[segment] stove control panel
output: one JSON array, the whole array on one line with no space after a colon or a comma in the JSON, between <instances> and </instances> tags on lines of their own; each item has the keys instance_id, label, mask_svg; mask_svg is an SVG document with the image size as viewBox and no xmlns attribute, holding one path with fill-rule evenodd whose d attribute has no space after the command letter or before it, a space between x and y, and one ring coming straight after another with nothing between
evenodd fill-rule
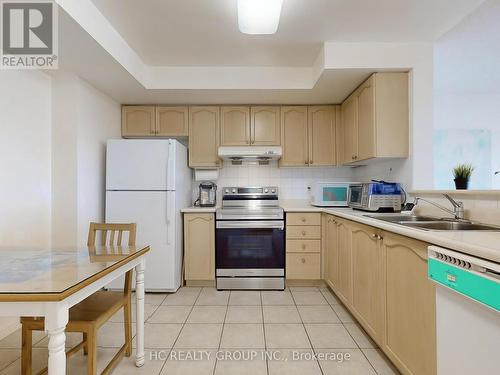
<instances>
[{"instance_id":1,"label":"stove control panel","mask_svg":"<svg viewBox=\"0 0 500 375\"><path fill-rule=\"evenodd\" d=\"M266 186L264 187L223 187L222 192L223 190L223 196L278 196L278 187L274 186Z\"/></svg>"}]
</instances>

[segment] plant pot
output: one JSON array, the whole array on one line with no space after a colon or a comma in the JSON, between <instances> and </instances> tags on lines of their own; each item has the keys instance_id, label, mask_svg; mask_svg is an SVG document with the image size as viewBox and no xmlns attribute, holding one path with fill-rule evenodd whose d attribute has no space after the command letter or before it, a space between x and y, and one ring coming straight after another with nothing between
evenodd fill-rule
<instances>
[{"instance_id":1,"label":"plant pot","mask_svg":"<svg viewBox=\"0 0 500 375\"><path fill-rule=\"evenodd\" d=\"M457 190L466 190L468 189L469 179L463 178L456 178L454 179L455 185Z\"/></svg>"}]
</instances>

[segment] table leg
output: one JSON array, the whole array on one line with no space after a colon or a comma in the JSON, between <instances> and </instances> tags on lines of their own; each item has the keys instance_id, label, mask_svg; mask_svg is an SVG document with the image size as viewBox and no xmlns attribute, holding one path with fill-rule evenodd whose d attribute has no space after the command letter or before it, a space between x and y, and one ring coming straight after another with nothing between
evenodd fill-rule
<instances>
[{"instance_id":1,"label":"table leg","mask_svg":"<svg viewBox=\"0 0 500 375\"><path fill-rule=\"evenodd\" d=\"M65 342L66 338L65 331L66 324L68 323L69 314L69 310L67 306L62 304L52 304L47 307L45 319L45 328L48 332L49 339L48 346L49 355L48 362L48 375L66 375L66 365Z\"/></svg>"},{"instance_id":2,"label":"table leg","mask_svg":"<svg viewBox=\"0 0 500 375\"><path fill-rule=\"evenodd\" d=\"M139 367L143 366L145 361L144 348L144 281L145 261L144 259L135 267L136 273L136 347L136 366Z\"/></svg>"}]
</instances>

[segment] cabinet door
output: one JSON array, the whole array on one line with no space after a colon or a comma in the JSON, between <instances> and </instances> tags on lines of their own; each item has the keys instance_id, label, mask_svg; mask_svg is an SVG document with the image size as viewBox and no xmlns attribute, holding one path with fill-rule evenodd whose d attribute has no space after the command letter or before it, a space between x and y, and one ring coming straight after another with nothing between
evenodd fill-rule
<instances>
[{"instance_id":1,"label":"cabinet door","mask_svg":"<svg viewBox=\"0 0 500 375\"><path fill-rule=\"evenodd\" d=\"M375 157L375 110L374 105L375 103L373 81L373 76L364 83L357 91L357 126L358 148L357 160L363 160Z\"/></svg>"},{"instance_id":2,"label":"cabinet door","mask_svg":"<svg viewBox=\"0 0 500 375\"><path fill-rule=\"evenodd\" d=\"M331 287L335 290L337 289L339 276L339 259L337 227L337 222L334 216L330 215L327 215L326 226L326 238L327 260L327 279L329 282Z\"/></svg>"},{"instance_id":3,"label":"cabinet door","mask_svg":"<svg viewBox=\"0 0 500 375\"><path fill-rule=\"evenodd\" d=\"M381 238L378 233L372 228L364 226L352 225L352 305L353 311L362 325L373 338L380 342L381 337L382 317L382 293L381 270L382 265L381 260Z\"/></svg>"},{"instance_id":4,"label":"cabinet door","mask_svg":"<svg viewBox=\"0 0 500 375\"><path fill-rule=\"evenodd\" d=\"M286 253L286 279L305 280L315 280L320 279L320 272L321 268L320 263L320 253Z\"/></svg>"},{"instance_id":5,"label":"cabinet door","mask_svg":"<svg viewBox=\"0 0 500 375\"><path fill-rule=\"evenodd\" d=\"M188 136L188 107L182 106L177 107L157 107L156 112L156 135L158 136L171 137L169 136L175 137Z\"/></svg>"},{"instance_id":6,"label":"cabinet door","mask_svg":"<svg viewBox=\"0 0 500 375\"><path fill-rule=\"evenodd\" d=\"M155 106L122 106L122 137L144 137L155 136L156 131L155 122Z\"/></svg>"},{"instance_id":7,"label":"cabinet door","mask_svg":"<svg viewBox=\"0 0 500 375\"><path fill-rule=\"evenodd\" d=\"M316 166L335 165L336 161L336 149L335 106L313 106L308 108L309 160L309 164Z\"/></svg>"},{"instance_id":8,"label":"cabinet door","mask_svg":"<svg viewBox=\"0 0 500 375\"><path fill-rule=\"evenodd\" d=\"M344 144L344 149L343 164L348 163L356 161L358 152L358 146L357 113L357 96L352 96L342 103L341 109L342 115L342 127L344 139L343 146Z\"/></svg>"},{"instance_id":9,"label":"cabinet door","mask_svg":"<svg viewBox=\"0 0 500 375\"><path fill-rule=\"evenodd\" d=\"M351 301L351 229L349 223L337 219L338 253L338 286L337 288L338 294L345 304L349 305Z\"/></svg>"},{"instance_id":10,"label":"cabinet door","mask_svg":"<svg viewBox=\"0 0 500 375\"><path fill-rule=\"evenodd\" d=\"M384 350L393 361L401 368L405 369L404 373L420 375L436 374L436 334L435 311L435 288L432 282L427 279L427 244L400 236L384 233L383 252L385 272L384 286L385 290L385 318L386 326L383 341Z\"/></svg>"},{"instance_id":11,"label":"cabinet door","mask_svg":"<svg viewBox=\"0 0 500 375\"><path fill-rule=\"evenodd\" d=\"M185 280L215 280L215 239L214 214L184 214L184 240L185 262Z\"/></svg>"},{"instance_id":12,"label":"cabinet door","mask_svg":"<svg viewBox=\"0 0 500 375\"><path fill-rule=\"evenodd\" d=\"M233 146L250 145L250 107L221 107L221 146Z\"/></svg>"},{"instance_id":13,"label":"cabinet door","mask_svg":"<svg viewBox=\"0 0 500 375\"><path fill-rule=\"evenodd\" d=\"M308 143L307 139L308 135L307 116L307 106L285 106L281 108L281 143L283 150L283 155L279 162L280 166L308 166Z\"/></svg>"},{"instance_id":14,"label":"cabinet door","mask_svg":"<svg viewBox=\"0 0 500 375\"><path fill-rule=\"evenodd\" d=\"M280 145L280 107L272 106L258 106L256 107L251 107L251 145Z\"/></svg>"},{"instance_id":15,"label":"cabinet door","mask_svg":"<svg viewBox=\"0 0 500 375\"><path fill-rule=\"evenodd\" d=\"M201 107L189 107L189 167L207 168L220 167L220 161L218 157L219 135L219 107L207 106Z\"/></svg>"}]
</instances>

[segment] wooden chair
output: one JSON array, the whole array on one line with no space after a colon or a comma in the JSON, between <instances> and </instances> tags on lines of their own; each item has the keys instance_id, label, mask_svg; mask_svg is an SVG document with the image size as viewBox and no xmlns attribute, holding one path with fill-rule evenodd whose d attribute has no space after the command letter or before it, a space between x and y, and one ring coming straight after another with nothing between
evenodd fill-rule
<instances>
[{"instance_id":1,"label":"wooden chair","mask_svg":"<svg viewBox=\"0 0 500 375\"><path fill-rule=\"evenodd\" d=\"M69 321L66 327L66 332L83 332L83 339L81 343L67 351L66 356L69 357L83 348L87 359L87 375L97 375L97 330L104 324L122 307L124 311L124 321L125 343L119 350L101 374L109 374L115 367L123 355L130 356L132 351L131 299L132 270L126 273L124 291L100 291L90 296L71 308L69 312ZM95 246L97 233L102 232L101 245L111 245L121 246L123 232L129 232L128 246L134 246L136 239L136 224L114 224L90 223L88 239L88 246ZM28 317L22 317L22 375L32 375L32 331L44 331L44 318ZM48 368L44 368L39 374L46 374ZM107 243L108 233L111 232Z\"/></svg>"}]
</instances>

